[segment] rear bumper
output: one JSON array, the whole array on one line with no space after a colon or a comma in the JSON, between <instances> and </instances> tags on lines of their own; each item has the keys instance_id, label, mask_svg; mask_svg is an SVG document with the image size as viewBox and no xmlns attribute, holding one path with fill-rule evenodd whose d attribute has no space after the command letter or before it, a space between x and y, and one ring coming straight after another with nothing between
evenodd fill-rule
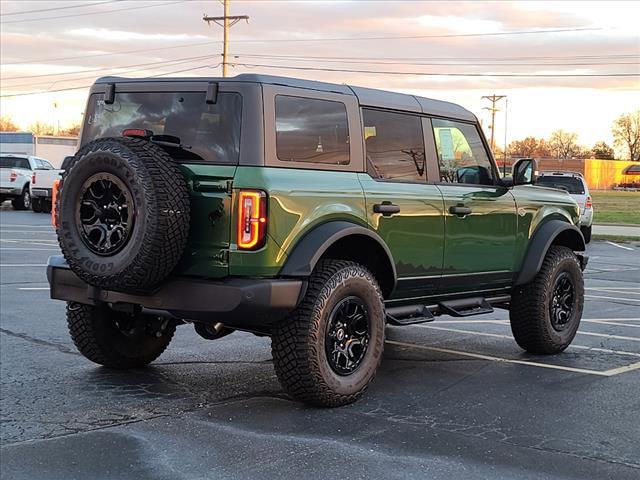
<instances>
[{"instance_id":1,"label":"rear bumper","mask_svg":"<svg viewBox=\"0 0 640 480\"><path fill-rule=\"evenodd\" d=\"M40 188L36 188L32 187L30 192L32 197L45 198L51 198L52 196L52 189Z\"/></svg>"},{"instance_id":2,"label":"rear bumper","mask_svg":"<svg viewBox=\"0 0 640 480\"><path fill-rule=\"evenodd\" d=\"M127 309L134 307L165 312L182 319L209 322L221 322L229 326L238 328L267 327L282 319L298 305L301 296L304 292L305 284L302 280L292 279L258 279L232 278L220 281L215 281L185 278L170 278L154 291L146 293L126 293L102 289L88 285L73 273L62 256L54 256L49 258L47 270L51 298L93 305L108 305L116 309Z\"/></svg>"}]
</instances>

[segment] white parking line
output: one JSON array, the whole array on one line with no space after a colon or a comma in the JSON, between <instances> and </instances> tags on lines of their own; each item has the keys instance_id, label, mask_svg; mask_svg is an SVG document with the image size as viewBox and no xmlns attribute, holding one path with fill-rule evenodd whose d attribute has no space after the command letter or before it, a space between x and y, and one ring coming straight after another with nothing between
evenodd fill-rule
<instances>
[{"instance_id":1,"label":"white parking line","mask_svg":"<svg viewBox=\"0 0 640 480\"><path fill-rule=\"evenodd\" d=\"M623 298L617 297L602 296L594 295L586 295L585 293L585 298L607 299L613 300L630 301L636 302L640 302L640 299Z\"/></svg>"},{"instance_id":2,"label":"white parking line","mask_svg":"<svg viewBox=\"0 0 640 480\"><path fill-rule=\"evenodd\" d=\"M50 290L50 288L48 287L20 287L19 290Z\"/></svg>"},{"instance_id":3,"label":"white parking line","mask_svg":"<svg viewBox=\"0 0 640 480\"><path fill-rule=\"evenodd\" d=\"M13 243L18 243L24 245L33 245L48 246L53 247L58 245L57 240L44 240L36 241L24 239L20 240L12 240L0 239L0 242Z\"/></svg>"},{"instance_id":4,"label":"white parking line","mask_svg":"<svg viewBox=\"0 0 640 480\"><path fill-rule=\"evenodd\" d=\"M634 324L626 323L611 321L586 320L582 320L582 322L593 323L605 325L611 325L627 327L640 328L640 324Z\"/></svg>"},{"instance_id":5,"label":"white parking line","mask_svg":"<svg viewBox=\"0 0 640 480\"><path fill-rule=\"evenodd\" d=\"M450 332L497 338L512 339L514 338L510 335L498 334L492 333L442 327L439 327L431 325L418 324L417 327ZM572 345L569 347L578 349L600 351L607 353L614 353L624 355L636 356L640 357L640 353L598 348L597 347L593 347L578 345ZM628 337L617 337L620 339L632 339L636 341L640 341L640 338ZM604 334L594 334L596 336L606 336L612 338L616 338L616 336L611 336ZM590 334L587 332L582 332L578 331L577 334Z\"/></svg>"},{"instance_id":6,"label":"white parking line","mask_svg":"<svg viewBox=\"0 0 640 480\"><path fill-rule=\"evenodd\" d=\"M437 352L469 357L483 360L524 365L545 368L561 370L578 373L600 376L609 376L604 372L557 365L534 362L523 360L511 359L455 350L437 347L427 346L409 343L387 340L386 343L399 346Z\"/></svg>"},{"instance_id":7,"label":"white parking line","mask_svg":"<svg viewBox=\"0 0 640 480\"><path fill-rule=\"evenodd\" d=\"M640 291L619 290L609 289L589 288L585 288L585 290L591 290L599 292L607 293L607 294L611 293L615 293L627 295L631 294L632 295L640 295Z\"/></svg>"},{"instance_id":8,"label":"white parking line","mask_svg":"<svg viewBox=\"0 0 640 480\"><path fill-rule=\"evenodd\" d=\"M27 230L0 230L1 233L33 233L42 234L55 235L55 231L47 231Z\"/></svg>"},{"instance_id":9,"label":"white parking line","mask_svg":"<svg viewBox=\"0 0 640 480\"><path fill-rule=\"evenodd\" d=\"M462 356L490 361L515 364L566 371L571 372L591 375L608 377L613 376L633 370L640 369L640 362L635 363L605 371L601 371L571 367L559 365L551 364L499 357L449 349L395 341L388 339L385 343L404 347Z\"/></svg>"},{"instance_id":10,"label":"white parking line","mask_svg":"<svg viewBox=\"0 0 640 480\"><path fill-rule=\"evenodd\" d=\"M52 229L54 228L50 225L28 225L8 224L0 224L0 229L5 227L26 228L43 228ZM596 257L591 257L594 258Z\"/></svg>"},{"instance_id":11,"label":"white parking line","mask_svg":"<svg viewBox=\"0 0 640 480\"><path fill-rule=\"evenodd\" d=\"M623 249L631 251L635 250L633 248L620 245L616 243L609 241L607 241L605 242L613 246Z\"/></svg>"},{"instance_id":12,"label":"white parking line","mask_svg":"<svg viewBox=\"0 0 640 480\"><path fill-rule=\"evenodd\" d=\"M4 268L7 267L44 267L48 265L46 264L0 264L0 267Z\"/></svg>"},{"instance_id":13,"label":"white parking line","mask_svg":"<svg viewBox=\"0 0 640 480\"><path fill-rule=\"evenodd\" d=\"M54 251L58 252L61 250L58 248L31 248L9 247L0 247L0 251Z\"/></svg>"}]
</instances>

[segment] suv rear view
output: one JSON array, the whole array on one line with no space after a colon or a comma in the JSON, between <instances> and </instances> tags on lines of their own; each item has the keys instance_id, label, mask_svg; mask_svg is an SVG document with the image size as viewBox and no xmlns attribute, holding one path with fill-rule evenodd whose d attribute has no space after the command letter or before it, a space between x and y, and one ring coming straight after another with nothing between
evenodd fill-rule
<instances>
[{"instance_id":1,"label":"suv rear view","mask_svg":"<svg viewBox=\"0 0 640 480\"><path fill-rule=\"evenodd\" d=\"M63 175L53 216L63 257L51 257L47 273L53 298L66 301L69 331L81 354L100 365L123 369L145 366L165 351L178 325L191 324L204 339L217 340L239 329L271 338L274 369L285 391L296 399L316 405L337 406L356 401L371 383L382 358L387 324L405 327L446 314L461 317L491 312L495 308L508 308L516 342L528 352L544 354L560 353L570 344L580 323L583 297L584 240L576 224L580 215L576 202L565 192L532 186L537 168L533 160L518 162L512 179L501 180L476 116L456 104L390 92L279 77L243 75L228 79L100 79L91 91L79 150Z\"/></svg>"}]
</instances>

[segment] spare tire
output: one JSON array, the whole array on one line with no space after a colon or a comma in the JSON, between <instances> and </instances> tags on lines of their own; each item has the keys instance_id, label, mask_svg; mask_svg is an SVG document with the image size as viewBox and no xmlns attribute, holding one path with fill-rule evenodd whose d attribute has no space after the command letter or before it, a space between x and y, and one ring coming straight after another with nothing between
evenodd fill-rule
<instances>
[{"instance_id":1,"label":"spare tire","mask_svg":"<svg viewBox=\"0 0 640 480\"><path fill-rule=\"evenodd\" d=\"M87 144L78 151L62 179L57 201L57 234L60 246L69 266L79 278L93 286L119 291L151 289L169 275L180 260L188 238L190 219L190 203L186 182L178 166L162 148L142 138L100 138Z\"/></svg>"}]
</instances>

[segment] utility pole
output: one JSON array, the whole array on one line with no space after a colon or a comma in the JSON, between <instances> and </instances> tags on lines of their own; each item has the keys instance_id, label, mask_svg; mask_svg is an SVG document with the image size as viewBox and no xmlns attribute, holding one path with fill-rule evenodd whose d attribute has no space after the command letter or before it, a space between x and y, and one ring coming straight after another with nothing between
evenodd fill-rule
<instances>
[{"instance_id":1,"label":"utility pole","mask_svg":"<svg viewBox=\"0 0 640 480\"><path fill-rule=\"evenodd\" d=\"M249 16L245 15L241 15L233 16L229 15L229 0L221 0L224 6L224 15L219 17L210 17L204 14L203 19L209 26L211 21L223 27L224 35L222 60L223 73L223 77L227 77L228 61L228 45L229 29L241 20L246 20L248 24Z\"/></svg>"},{"instance_id":2,"label":"utility pole","mask_svg":"<svg viewBox=\"0 0 640 480\"><path fill-rule=\"evenodd\" d=\"M507 128L508 122L507 124L508 112L508 98L506 98L505 101L505 115L504 138L504 145L503 172L503 176L506 176L507 150L508 147L507 142Z\"/></svg>"},{"instance_id":3,"label":"utility pole","mask_svg":"<svg viewBox=\"0 0 640 480\"><path fill-rule=\"evenodd\" d=\"M496 95L494 94L490 96L482 96L481 99L487 99L491 101L492 105L491 107L483 107L491 112L491 124L490 128L491 130L491 134L490 147L493 153L494 147L494 136L495 116L496 112L500 110L496 108L496 103L500 100L506 97L506 95Z\"/></svg>"}]
</instances>

